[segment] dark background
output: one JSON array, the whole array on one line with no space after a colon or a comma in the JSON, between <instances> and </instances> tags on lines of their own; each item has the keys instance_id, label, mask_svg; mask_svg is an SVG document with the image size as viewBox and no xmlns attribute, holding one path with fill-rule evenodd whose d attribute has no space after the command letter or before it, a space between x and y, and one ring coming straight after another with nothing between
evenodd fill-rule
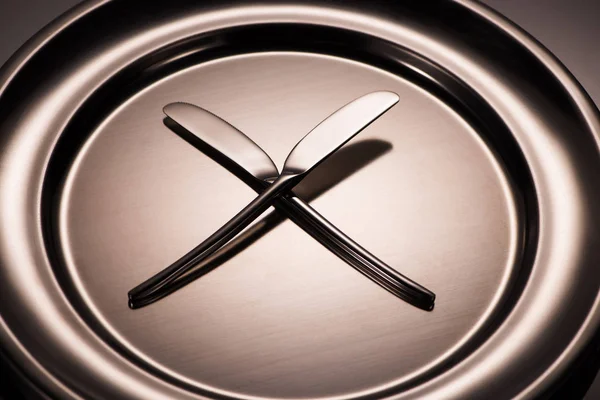
<instances>
[{"instance_id":1,"label":"dark background","mask_svg":"<svg viewBox=\"0 0 600 400\"><path fill-rule=\"evenodd\" d=\"M560 59L580 82L597 105L600 104L600 33L600 0L484 0L483 2L500 12L529 32ZM0 0L0 64L4 64L8 59L23 43L54 18L74 5L78 4L81 0ZM594 374L598 363L588 359L583 367L574 378L575 385L586 385L586 374ZM600 377L597 377L584 400L600 400ZM5 393L3 398L2 389L10 386L10 378L4 373L0 373L0 399L10 399L15 398ZM561 398L574 399L568 392L561 394ZM592 358L598 358L598 354L591 354Z\"/></svg>"}]
</instances>

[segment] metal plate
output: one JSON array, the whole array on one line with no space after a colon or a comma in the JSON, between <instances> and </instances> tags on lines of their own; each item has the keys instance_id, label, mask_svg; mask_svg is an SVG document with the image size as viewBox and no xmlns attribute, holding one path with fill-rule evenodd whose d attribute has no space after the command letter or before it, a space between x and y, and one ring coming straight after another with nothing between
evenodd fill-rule
<instances>
[{"instance_id":1,"label":"metal plate","mask_svg":"<svg viewBox=\"0 0 600 400\"><path fill-rule=\"evenodd\" d=\"M530 397L549 392L586 345L596 328L598 217L598 113L570 76L543 50L507 22L481 6L458 3L422 6L417 2L373 3L368 10L354 2L252 4L239 1L211 6L176 0L168 5L137 7L109 2L88 3L52 25L5 67L0 102L2 142L0 189L2 280L0 284L3 350L46 392L62 397L111 398L355 398L364 397L429 398ZM174 100L199 104L228 120L257 141L280 164L293 144L334 109L363 93L383 89L398 92L402 102L350 143L344 151L314 171L299 192L329 219L391 265L437 292L436 309L427 313L403 303L358 274L289 222L285 221L221 267L160 302L134 312L127 307L126 291L182 254L210 234L254 196L243 184L164 127L161 107Z\"/></svg>"}]
</instances>

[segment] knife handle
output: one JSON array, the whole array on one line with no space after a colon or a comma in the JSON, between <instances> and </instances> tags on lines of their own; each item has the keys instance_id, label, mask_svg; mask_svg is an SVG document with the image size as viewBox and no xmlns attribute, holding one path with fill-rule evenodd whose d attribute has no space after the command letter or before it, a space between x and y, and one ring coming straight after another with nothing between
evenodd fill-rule
<instances>
[{"instance_id":1,"label":"knife handle","mask_svg":"<svg viewBox=\"0 0 600 400\"><path fill-rule=\"evenodd\" d=\"M128 292L130 302L149 295L169 284L215 252L250 224L272 205L274 199L281 193L289 187L293 186L295 175L285 175L280 177L263 192L218 230L204 241L168 267L151 277Z\"/></svg>"},{"instance_id":2,"label":"knife handle","mask_svg":"<svg viewBox=\"0 0 600 400\"><path fill-rule=\"evenodd\" d=\"M396 296L420 308L427 310L433 309L435 300L435 294L429 290L393 269L357 243L337 228L304 201L295 196L285 196L278 199L276 203L296 224L333 252L360 272Z\"/></svg>"}]
</instances>

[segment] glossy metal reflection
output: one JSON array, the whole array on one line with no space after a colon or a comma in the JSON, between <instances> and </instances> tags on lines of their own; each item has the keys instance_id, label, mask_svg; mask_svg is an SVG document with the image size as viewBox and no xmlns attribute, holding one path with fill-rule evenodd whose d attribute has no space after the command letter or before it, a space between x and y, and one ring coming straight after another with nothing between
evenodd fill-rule
<instances>
[{"instance_id":1,"label":"glossy metal reflection","mask_svg":"<svg viewBox=\"0 0 600 400\"><path fill-rule=\"evenodd\" d=\"M248 0L150 2L97 0L60 19L26 46L0 74L0 220L6 233L0 237L1 352L42 391L52 398L126 399L279 398L364 399L544 398L588 349L600 324L598 289L600 191L598 145L600 126L597 110L576 83L551 55L516 27L473 1L438 2L330 1L252 2ZM422 313L395 300L349 270L296 228L285 224L199 284L204 290L189 290L145 310L130 312L120 295L145 278L144 266L167 264L237 211L244 190L204 197L205 184L220 172L221 183L233 178L169 134L160 123L163 105L177 100L206 105L248 132L255 132L273 157L280 157L331 107L381 86L402 94L404 103L378 124L378 138L394 146L395 151L319 199L319 210L395 266L410 258L410 274L431 285L443 299L433 313ZM375 211L347 213L335 207L339 199L370 198L363 185L382 185L395 181ZM264 264L290 249L294 239L306 240L290 268ZM174 230L173 219L214 222L215 227L187 225ZM377 238L362 234L361 224L378 224ZM526 207L513 208L512 197L523 199ZM350 280L334 286L322 278ZM399 133L394 127L399 120L406 129Z\"/></svg>"},{"instance_id":2,"label":"glossy metal reflection","mask_svg":"<svg viewBox=\"0 0 600 400\"><path fill-rule=\"evenodd\" d=\"M298 184L315 168L332 154L397 103L399 99L395 93L380 91L365 95L349 103L331 115L312 130L293 148L285 162L282 172L270 186L221 228L202 243L165 269L129 291L129 297L132 302L166 286L184 274L197 264L211 255L251 223L274 202L276 198ZM418 290L417 286L412 284L413 291ZM243 154L243 148L239 148L239 154ZM259 175L264 175L261 168ZM415 296L409 291L409 296Z\"/></svg>"},{"instance_id":3,"label":"glossy metal reflection","mask_svg":"<svg viewBox=\"0 0 600 400\"><path fill-rule=\"evenodd\" d=\"M391 268L338 229L303 200L297 196L290 190L285 196L278 197L275 203L276 208L339 257L347 262L360 272L398 297L422 309L432 310L435 299L435 294ZM255 190L259 194L271 185L271 180L277 177L279 173L274 163L264 150L243 133L222 119L199 107L184 103L172 103L165 107L164 112L171 120L211 149L227 163L235 165L233 172ZM153 299L162 297L151 294L149 298L144 296L133 299L130 306L137 307L150 303Z\"/></svg>"}]
</instances>

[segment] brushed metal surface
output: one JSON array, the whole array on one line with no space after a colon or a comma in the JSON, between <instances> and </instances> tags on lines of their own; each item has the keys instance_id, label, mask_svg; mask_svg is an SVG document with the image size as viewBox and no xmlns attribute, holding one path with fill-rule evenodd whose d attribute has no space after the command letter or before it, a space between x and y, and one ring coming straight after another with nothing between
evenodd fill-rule
<instances>
[{"instance_id":1,"label":"brushed metal surface","mask_svg":"<svg viewBox=\"0 0 600 400\"><path fill-rule=\"evenodd\" d=\"M262 275L247 271L238 275L230 272L234 288L243 288L241 297L218 291L223 285L218 282L198 295L178 300L180 308L158 309L131 318L145 319L124 333L115 321L121 317L116 301L106 318L92 318L102 315L109 289L100 290L103 281L111 279L106 271L142 252L148 260L161 257L205 227L193 223L200 210L196 203L204 201L205 183L195 181L197 199L188 199L193 181L200 178L190 172L199 168L192 148L188 160L175 147L184 145L163 141L164 132L156 132L149 121L129 120L136 114L145 117L148 110L138 104L150 104L154 90L178 96L180 102L184 92L191 97L204 95L189 93L189 85L180 83L173 93L166 89L180 77L217 64L264 57L279 62L291 56L331 65L351 65L373 79L387 79L408 91L413 88L415 101L435 115L431 122L417 109L402 119L421 117L415 130L439 127L433 133L412 136L411 172L400 170L399 179L414 174L419 177L408 181L419 199L435 194L428 202L401 204L400 212L417 211L404 217L412 222L410 234L399 238L413 245L423 234L420 248L437 260L444 257L444 264L475 254L479 257L494 257L471 247L463 251L460 243L504 236L506 241L482 246L506 254L501 245L515 245L509 232L516 232L523 215L511 205L512 195L521 196L508 179L486 141L454 111L415 85L382 70L335 57L287 52L225 57L164 78L126 102L104 118L78 156L76 164L69 167L69 182L60 204L63 212L62 239L57 245L77 255L78 249L93 249L100 255L103 245L120 250L114 256L106 255L103 264L96 259L90 264L80 263L78 258L71 258L70 271L75 277L75 288L69 288L60 266L49 266L42 241L41 223L36 217L39 214L43 172L57 136L92 88L127 64L127 59L184 37L199 27L226 25L235 19L233 14L214 15L214 20L186 20L179 13L177 26L170 22L162 27L104 52L106 57L95 57L93 63L85 63L85 54L75 58L71 75L59 71L44 78L53 83L54 92L32 91L41 95L26 106L15 103L2 115L11 117L2 121L3 146L11 150L2 154L2 207L0 208L5 226L10 223L12 237L9 245L4 237L1 250L3 264L2 300L13 299L13 308L2 307L2 343L48 389L65 394L84 393L85 397L168 398L193 397L192 385L219 384L209 375L217 373L196 366L211 359L214 364L223 366L248 351L240 345L249 340L259 341L255 348L263 351L242 357L249 366L238 374L222 375L220 389L229 388L229 394L263 390L266 396L276 397L288 390L276 381L282 379L295 383L300 391L292 393L296 396L304 390L323 396L324 393L340 393L344 398L383 388L379 395L395 393L401 398L451 398L459 396L534 397L554 383L582 349L597 325L595 302L598 287L597 277L592 272L598 256L592 251L598 239L593 228L598 216L591 211L598 195L594 180L597 165L597 112L582 95L577 86L549 57L526 38L492 14L466 2L464 5L484 14L482 18L461 13L458 4L443 11L454 12L457 21L473 23L460 26L483 29L479 21L493 22L527 47L529 54L519 53L518 46L499 31L487 31L492 43L502 43L505 48L478 48L476 36L465 38L466 34L446 20L443 23L444 38L435 34L431 24L437 18L420 13L418 5L408 4L403 10L411 16L399 24L392 13L378 14L378 6L359 18L353 14L339 14L337 9L315 13L311 7L273 10L267 17L260 8L245 9L244 22L261 20L262 17L297 21L318 20L329 25L360 27L360 30L396 41L443 66L474 88L500 116L518 142L532 172L539 206L540 225L527 223L528 228L540 228L539 242L526 244L534 246L538 257L522 284L509 287L512 301L499 311L492 306L499 304L490 292L501 291L507 280L492 282L489 266L482 262L463 263L461 277L471 282L461 295L446 292L450 307L454 297L458 312L445 314L449 319L440 325L429 325L429 345L447 345L445 324L456 326L456 338L467 337L465 330L488 317L497 322L488 326L487 333L470 343L466 352L456 353L451 363L434 367L418 386L387 390L392 384L408 377L407 372L386 369L400 363L389 350L381 356L387 362L383 368L366 367L369 362L383 362L359 356L346 360L336 352L336 346L358 352L394 342L394 334L399 338L410 336L410 327L426 323L421 319L404 319L403 331L390 332L378 342L348 346L363 333L361 328L378 332L382 325L361 323L378 317L378 323L385 325L396 318L396 311L406 317L405 310L394 310L394 313L378 313L387 309L378 299L361 297L366 293L358 289L339 296L337 292L319 296L316 290L318 302L294 274L287 288L291 293L274 292L268 284L272 275L289 276L290 269L262 270L263 254L251 252L267 240L280 240L289 227L287 221L234 259L254 255L244 266L260 264ZM316 80L314 70L303 74L302 82L295 82L299 97L307 101L292 104L299 110L291 121L280 122L270 133L284 142L307 115L317 112L336 96L348 93L362 84L355 79L341 89L323 90L323 86L310 86ZM325 207L331 197L389 158L394 157L398 148L394 123L386 131L372 134L391 138L392 150L362 168L314 201L315 206ZM241 116L231 118L249 121L247 128L235 123L250 134L253 124L261 125L256 116L264 105L282 113L287 108L278 97L264 104L236 96L222 102L224 116L230 106L233 115L236 102L246 106ZM211 347L197 349L197 341L187 348L168 340L172 335L189 336L211 334L216 343L237 338L235 350L241 353ZM497 200L490 203L494 212L486 212L472 226L481 235L477 239L469 236L474 230L457 230L456 214L468 217L489 205L488 196ZM298 245L291 268L309 280L314 276L297 265L319 252L303 246L300 238L291 237L291 244ZM356 383L333 379L309 388L298 380L316 371L358 378ZM264 334L271 329L278 335L289 327L296 327L284 341L247 333L245 336L239 320L221 311L233 310L242 322ZM449 215L447 201L461 204L460 191L477 188L475 197L488 200L488 204L471 203ZM435 271L424 268L424 281L448 290L450 274L440 274L440 266ZM484 177L463 182L464 173L448 193L435 192L453 181L450 179L435 182L435 175L450 176L455 171ZM353 317L341 316L355 325L335 324L329 334L325 324L337 321L330 316L349 304L356 306ZM194 300L210 320L192 320L182 311L193 304L182 300ZM115 282L110 291L124 285L136 272L131 264L121 264L120 282ZM113 184L124 189L109 196L105 191L94 198L93 188L104 188L111 175ZM126 225L124 231L107 229L119 217L141 222L137 227ZM414 352L407 346L400 358L423 362L424 345ZM71 215L80 212L83 217L97 209L94 225L85 227ZM364 181L363 199L383 181L382 175ZM385 229L387 220L368 220L362 215L343 216L344 210L336 210L350 226L355 219L382 224ZM168 325L166 319L178 315L197 330ZM414 153L419 144L435 144L444 150L432 153ZM434 245L423 243L441 228L434 223L449 227ZM270 380L252 380L254 376L275 371L289 371ZM427 225L429 207L447 220L432 218L429 232L419 231ZM514 263L495 267L496 273L508 277ZM19 68L18 57L2 76L8 79ZM197 287L218 279L216 270L198 282ZM222 88L214 81L205 82L216 97ZM334 82L353 75L346 74L346 67L335 72ZM272 357L261 369L252 364L256 358ZM519 55L509 59L496 57L509 48ZM488 295L477 310L472 306L473 297ZM500 151L509 169L514 153ZM136 137L117 144L118 132ZM480 290L473 290L473 274L482 279ZM327 92L317 102L305 92ZM54 183L52 170L44 186L52 192ZM37 366L23 357L25 349L34 355ZM438 314L442 296L433 315L435 324L444 318ZM296 358L276 359L274 353L299 355ZM243 314L243 309L274 311L276 312ZM330 362L330 368L314 368L314 362ZM415 166L428 166L427 161L439 167L420 171ZM88 237L77 237L71 229L77 227ZM132 202L138 206L132 214L124 212ZM53 115L41 112L44 106L52 105ZM443 358L442 352L431 352L435 362ZM80 177L86 173L95 179L83 183ZM210 296L217 296L216 307L209 307ZM143 242L127 250L126 241ZM181 384L187 367L189 386ZM437 249L448 245L450 250L436 255ZM517 67L529 66L533 77ZM2 85L3 96L15 92ZM50 373L41 372L40 366L53 367ZM124 348L139 352L137 358L126 352ZM450 132L450 138L440 134L441 127ZM164 237L150 237L162 228ZM67 137L77 138L72 125ZM202 216L202 221L220 218L218 216ZM277 295L288 298L286 302L276 302ZM181 291L181 296L190 296L190 288ZM231 198L220 199L225 209ZM237 184L223 176L223 184ZM335 262L322 264L327 268L335 268ZM233 68L237 77L245 68ZM59 365L52 362L57 356L64 362ZM166 207L175 202L182 210ZM387 249L399 250L396 241ZM320 324L312 324L321 311ZM463 158L450 160L457 151ZM158 146L167 158L157 156ZM115 163L101 162L101 155ZM156 370L169 368L166 376ZM69 146L57 148L69 154ZM269 88L270 91L286 90L282 87ZM499 385L499 382L514 382L514 385ZM487 300L489 313L482 312ZM428 134L439 140L428 142ZM83 140L90 132L80 131ZM150 181L146 174L151 171L154 180ZM441 169L447 159L450 168ZM33 281L36 291L28 292ZM111 44L103 42L110 49L120 38ZM269 144L276 150L279 142ZM41 337L31 332L45 332ZM386 22L394 20L394 28ZM143 135L138 127L146 128Z\"/></svg>"}]
</instances>

